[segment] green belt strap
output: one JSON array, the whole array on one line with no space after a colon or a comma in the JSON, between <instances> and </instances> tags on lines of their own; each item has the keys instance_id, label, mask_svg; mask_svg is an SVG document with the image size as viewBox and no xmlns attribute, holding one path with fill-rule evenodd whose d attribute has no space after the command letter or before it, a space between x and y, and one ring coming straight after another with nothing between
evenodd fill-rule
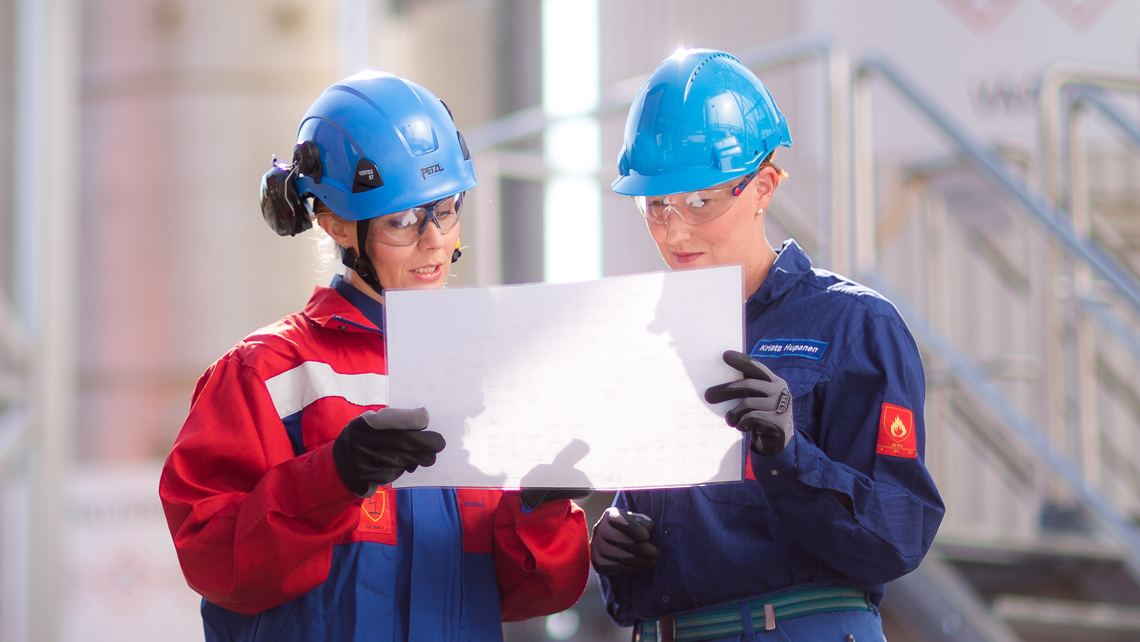
<instances>
[{"instance_id":1,"label":"green belt strap","mask_svg":"<svg viewBox=\"0 0 1140 642\"><path fill-rule=\"evenodd\" d=\"M754 630L762 631L765 627L765 604L773 605L776 621L826 612L872 610L863 591L839 587L826 587L792 592L770 598L766 601L759 599L748 602ZM695 642L742 634L743 626L739 605L729 605L689 614L674 615L675 642ZM658 638L656 622L642 623L642 641L647 642L656 642Z\"/></svg>"}]
</instances>

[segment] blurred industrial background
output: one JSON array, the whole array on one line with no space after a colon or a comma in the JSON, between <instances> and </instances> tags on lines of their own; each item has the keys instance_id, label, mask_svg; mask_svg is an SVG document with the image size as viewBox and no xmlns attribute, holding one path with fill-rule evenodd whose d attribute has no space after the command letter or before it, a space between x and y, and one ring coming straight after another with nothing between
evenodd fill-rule
<instances>
[{"instance_id":1,"label":"blurred industrial background","mask_svg":"<svg viewBox=\"0 0 1140 642\"><path fill-rule=\"evenodd\" d=\"M289 156L300 116L326 85L363 67L383 69L418 81L447 101L472 148L480 186L468 195L463 231L464 258L453 267L452 286L573 280L664 269L632 203L609 192L628 103L653 67L680 45L720 48L735 53L767 83L790 123L795 145L778 159L791 175L768 214L772 244L794 236L818 264L878 287L897 303L922 348L927 376L927 459L948 506L946 521L923 567L889 587L883 613L890 641L1140 640L1140 174L1140 2L1117 0L0 0L0 641L202 640L197 598L182 579L157 498L158 469L185 415L195 380L211 362L247 333L303 306L312 287L330 280L313 253L315 237L278 238L261 222L256 190L272 154ZM578 605L563 614L505 626L507 641L629 639L605 617L594 581ZM583 503L593 520L610 498L599 493Z\"/></svg>"}]
</instances>

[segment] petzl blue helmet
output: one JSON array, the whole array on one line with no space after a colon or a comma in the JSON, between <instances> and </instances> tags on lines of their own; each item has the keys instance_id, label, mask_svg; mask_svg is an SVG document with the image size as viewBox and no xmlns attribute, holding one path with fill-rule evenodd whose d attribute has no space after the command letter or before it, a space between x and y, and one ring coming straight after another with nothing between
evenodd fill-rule
<instances>
[{"instance_id":1,"label":"petzl blue helmet","mask_svg":"<svg viewBox=\"0 0 1140 642\"><path fill-rule=\"evenodd\" d=\"M612 184L612 189L619 194L634 196L659 196L708 188L754 171L775 148L792 144L786 121L763 83L736 58L722 51L703 49L684 49L676 52L658 66L633 101L626 122L623 145L618 161L620 175Z\"/></svg>"},{"instance_id":2,"label":"petzl blue helmet","mask_svg":"<svg viewBox=\"0 0 1140 642\"><path fill-rule=\"evenodd\" d=\"M385 215L439 200L475 187L477 183L467 146L455 126L449 110L440 99L418 84L387 73L366 71L347 78L327 88L308 110L299 126L297 145L319 155L319 163L306 162L305 151L295 161L299 162L297 190L300 197L316 196L342 219L358 221Z\"/></svg>"},{"instance_id":3,"label":"petzl blue helmet","mask_svg":"<svg viewBox=\"0 0 1140 642\"><path fill-rule=\"evenodd\" d=\"M431 203L467 191L477 185L469 151L445 104L419 84L385 73L369 71L350 76L325 90L311 106L300 124L291 164L273 162L261 180L261 211L266 223L280 235L294 236L312 226L307 197L317 197L341 218L357 222L357 239L366 239L371 219ZM367 251L367 243L359 242L356 248L342 248L341 259L345 266L352 269L377 292L384 291ZM457 246L452 255L453 263L460 256Z\"/></svg>"}]
</instances>

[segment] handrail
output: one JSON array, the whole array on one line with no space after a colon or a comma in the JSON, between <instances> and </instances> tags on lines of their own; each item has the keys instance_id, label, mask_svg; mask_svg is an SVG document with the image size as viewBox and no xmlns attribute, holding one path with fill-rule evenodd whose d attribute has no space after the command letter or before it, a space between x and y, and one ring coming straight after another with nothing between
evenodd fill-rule
<instances>
[{"instance_id":1,"label":"handrail","mask_svg":"<svg viewBox=\"0 0 1140 642\"><path fill-rule=\"evenodd\" d=\"M1074 231L1067 214L1030 190L1024 183L1006 168L1000 158L966 133L964 129L946 115L912 83L890 64L878 55L872 55L858 65L855 77L856 92L866 91L865 85L874 74L887 81L944 134L965 152L965 158L982 171L983 176L1023 205L1030 215L1040 222L1045 231L1092 268L1095 273L1110 284L1136 312L1140 314L1140 283L1097 244L1086 237L1079 237ZM867 136L856 127L855 143L857 168L863 165L872 166L868 158L871 141L863 139ZM865 208L874 206L865 199L855 198L857 223L866 226L874 217ZM865 194L872 189L864 180L856 182L856 188ZM870 270L874 262L864 256L859 266L861 270ZM859 121L861 105L856 101L854 107Z\"/></svg>"},{"instance_id":2,"label":"handrail","mask_svg":"<svg viewBox=\"0 0 1140 642\"><path fill-rule=\"evenodd\" d=\"M1139 364L1140 362L1140 336L1104 302L1090 299L1082 296L1078 296L1079 307L1126 347Z\"/></svg>"},{"instance_id":3,"label":"handrail","mask_svg":"<svg viewBox=\"0 0 1140 642\"><path fill-rule=\"evenodd\" d=\"M1056 94L1050 93L1050 98L1066 98L1064 134L1068 141L1068 195L1067 205L1074 228L1082 235L1091 235L1093 228L1093 211L1088 166L1088 150L1081 116L1085 107L1092 107L1132 143L1140 148L1140 130L1112 104L1101 97L1099 88L1079 83L1080 75L1069 74L1070 84L1057 87ZM1098 399L1097 348L1089 324L1082 319L1075 326L1078 424L1081 428L1084 473L1094 480L1102 478L1101 445L1101 431ZM1138 339L1132 326L1119 318L1109 305L1094 305L1087 299L1096 298L1088 266L1078 266L1073 271L1073 292L1086 314L1128 347L1135 355ZM1051 167L1057 164L1056 151L1046 153ZM1112 84L1119 90L1121 82L1119 76ZM1042 131L1052 141L1050 128ZM1140 89L1140 81L1135 88Z\"/></svg>"},{"instance_id":4,"label":"handrail","mask_svg":"<svg viewBox=\"0 0 1140 642\"><path fill-rule=\"evenodd\" d=\"M748 50L737 57L744 65L753 70L774 68L814 58L823 58L827 71L830 158L829 217L827 244L830 250L828 267L843 272L849 269L849 247L832 241L849 238L848 222L849 196L849 85L850 75L847 54L827 37L811 34ZM511 113L496 120L468 129L464 136L472 153L478 153L538 135L548 127L566 118L550 118L540 105ZM645 74L622 80L602 90L598 104L593 110L573 117L603 116L623 110L630 105L649 75Z\"/></svg>"},{"instance_id":5,"label":"handrail","mask_svg":"<svg viewBox=\"0 0 1140 642\"><path fill-rule=\"evenodd\" d=\"M1043 74L1039 102L1043 164L1043 189L1054 202L1060 202L1061 182L1059 148L1055 136L1058 124L1061 95L1066 86L1076 84L1109 89L1140 91L1140 73L1130 69L1092 66L1066 61L1061 61L1050 66Z\"/></svg>"},{"instance_id":6,"label":"handrail","mask_svg":"<svg viewBox=\"0 0 1140 642\"><path fill-rule=\"evenodd\" d=\"M1074 228L1082 235L1091 235L1094 228L1091 190L1089 178L1087 138L1084 131L1082 114L1086 106L1096 110L1134 145L1140 148L1140 130L1103 97L1097 87L1074 83L1058 88L1057 98L1066 97L1064 134L1068 141L1068 184L1068 198L1066 202ZM1090 325L1082 317L1075 325L1075 363L1077 381L1076 396L1085 474L1092 480L1102 479L1102 435L1098 398L1099 378L1097 360L1097 344ZM1138 360L1137 348L1140 341L1133 326L1125 321L1107 304L1098 304L1088 266L1076 266L1072 275L1073 294L1086 315L1124 344Z\"/></svg>"},{"instance_id":7,"label":"handrail","mask_svg":"<svg viewBox=\"0 0 1140 642\"><path fill-rule=\"evenodd\" d=\"M1135 146L1140 150L1140 125L1132 121L1116 106L1103 97L1102 92L1089 86L1080 86L1075 91L1073 97L1073 106L1087 104L1095 108L1103 115Z\"/></svg>"},{"instance_id":8,"label":"handrail","mask_svg":"<svg viewBox=\"0 0 1140 642\"><path fill-rule=\"evenodd\" d=\"M946 364L950 372L967 387L974 396L985 403L1002 421L994 423L1015 438L1062 478L1071 491L1079 498L1110 536L1121 544L1126 566L1133 578L1140 580L1140 534L1132 523L1089 484L1078 469L1067 457L1052 446L1038 427L1007 400L1002 393L990 385L983 372L966 357L960 353L915 310L909 307L904 298L893 292L884 279L871 270L861 276L865 282L891 300L920 344L926 346Z\"/></svg>"}]
</instances>

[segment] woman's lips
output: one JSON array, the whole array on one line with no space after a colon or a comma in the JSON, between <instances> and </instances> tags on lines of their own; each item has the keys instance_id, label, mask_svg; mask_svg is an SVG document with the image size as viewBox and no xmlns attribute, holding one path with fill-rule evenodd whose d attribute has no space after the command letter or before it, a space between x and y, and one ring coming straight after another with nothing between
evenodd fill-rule
<instances>
[{"instance_id":1,"label":"woman's lips","mask_svg":"<svg viewBox=\"0 0 1140 642\"><path fill-rule=\"evenodd\" d=\"M442 276L442 264L435 264L411 270L409 271L415 279L426 282L434 281Z\"/></svg>"},{"instance_id":2,"label":"woman's lips","mask_svg":"<svg viewBox=\"0 0 1140 642\"><path fill-rule=\"evenodd\" d=\"M673 254L677 263L682 265L694 262L704 254L700 252L673 252Z\"/></svg>"}]
</instances>

